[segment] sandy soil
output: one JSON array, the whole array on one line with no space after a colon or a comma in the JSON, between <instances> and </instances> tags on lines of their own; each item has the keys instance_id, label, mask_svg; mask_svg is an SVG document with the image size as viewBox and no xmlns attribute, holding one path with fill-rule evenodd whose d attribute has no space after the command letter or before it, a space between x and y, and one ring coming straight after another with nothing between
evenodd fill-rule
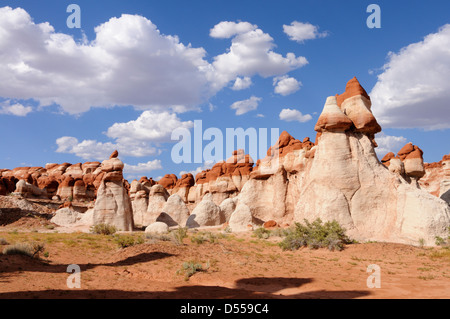
<instances>
[{"instance_id":1,"label":"sandy soil","mask_svg":"<svg viewBox=\"0 0 450 319\"><path fill-rule=\"evenodd\" d=\"M295 251L283 251L276 245L280 238L258 239L250 235L225 234L215 242L194 243L190 240L196 234L190 233L181 246L170 241L148 240L144 243L125 248L119 248L113 236L109 236L80 233L53 233L44 225L33 232L23 232L21 222L0 228L0 236L10 244L35 241L45 244L45 257L42 253L39 260L25 256L0 254L0 298L243 298L450 298L450 250L439 248L421 248L397 244L377 243L351 244L339 252L331 252L325 249L313 250L306 248ZM81 289L69 289L66 283L70 274L66 272L68 264L78 264L81 269ZM381 288L367 288L368 275L367 268L372 263L381 267ZM181 270L183 263L190 261L201 264L202 269L186 279ZM144 233L133 233L135 239Z\"/></svg>"}]
</instances>

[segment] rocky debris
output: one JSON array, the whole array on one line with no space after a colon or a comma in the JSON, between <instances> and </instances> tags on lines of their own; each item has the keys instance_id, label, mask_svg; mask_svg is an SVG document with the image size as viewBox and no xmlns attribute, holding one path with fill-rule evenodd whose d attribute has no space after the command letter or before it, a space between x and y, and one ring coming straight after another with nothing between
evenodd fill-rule
<instances>
[{"instance_id":1,"label":"rocky debris","mask_svg":"<svg viewBox=\"0 0 450 319\"><path fill-rule=\"evenodd\" d=\"M101 168L104 173L100 186L97 192L97 198L95 202L93 217L94 224L106 224L115 226L118 230L127 231L133 231L133 215L130 197L125 187L122 172L124 165L117 157L113 157L102 162Z\"/></svg>"},{"instance_id":2,"label":"rocky debris","mask_svg":"<svg viewBox=\"0 0 450 319\"><path fill-rule=\"evenodd\" d=\"M155 234L159 235L162 234L166 234L169 232L169 228L168 225L162 222L154 222L146 227L145 229L145 233L148 234Z\"/></svg>"}]
</instances>

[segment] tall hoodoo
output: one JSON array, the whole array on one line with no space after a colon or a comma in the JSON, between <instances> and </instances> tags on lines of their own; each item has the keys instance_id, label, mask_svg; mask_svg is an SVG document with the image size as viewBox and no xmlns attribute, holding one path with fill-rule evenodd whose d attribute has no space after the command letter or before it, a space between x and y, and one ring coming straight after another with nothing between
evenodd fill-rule
<instances>
[{"instance_id":1,"label":"tall hoodoo","mask_svg":"<svg viewBox=\"0 0 450 319\"><path fill-rule=\"evenodd\" d=\"M104 174L99 188L97 192L97 197L94 208L94 224L107 224L115 226L118 230L127 231L133 231L133 215L131 202L127 190L124 185L123 173L124 163L117 158L118 154L116 150L110 157L110 159L103 161L101 165L101 169Z\"/></svg>"},{"instance_id":2,"label":"tall hoodoo","mask_svg":"<svg viewBox=\"0 0 450 319\"><path fill-rule=\"evenodd\" d=\"M315 129L321 132L320 142L316 147L315 155L304 175L300 194L295 210L295 220L300 221L304 219L313 220L318 217L324 220L336 220L347 229L355 239L388 241L417 244L419 238L425 239L427 243L433 244L435 236L443 235L450 224L450 213L448 205L443 201L418 188L413 178L409 180L404 178L400 159L404 159L404 171L408 175L419 179L422 175L423 163L421 150L411 144L406 146L399 154L399 168L392 154L382 159L386 162L390 162L389 169L380 163L374 151L375 144L373 138L381 129L371 111L370 98L355 77L348 82L345 93L336 96L336 103L351 122L352 126L338 125L337 116L345 123L345 118L336 109L333 99L329 97ZM398 170L397 174L392 173L394 169Z\"/></svg>"}]
</instances>

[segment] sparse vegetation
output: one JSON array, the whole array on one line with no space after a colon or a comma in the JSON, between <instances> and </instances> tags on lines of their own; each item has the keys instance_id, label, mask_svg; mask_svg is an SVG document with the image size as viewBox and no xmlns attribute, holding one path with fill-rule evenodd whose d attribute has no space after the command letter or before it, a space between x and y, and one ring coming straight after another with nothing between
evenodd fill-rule
<instances>
[{"instance_id":1,"label":"sparse vegetation","mask_svg":"<svg viewBox=\"0 0 450 319\"><path fill-rule=\"evenodd\" d=\"M111 235L117 232L117 230L115 226L107 224L96 224L98 225L91 226L90 231L95 234L110 235Z\"/></svg>"},{"instance_id":2,"label":"sparse vegetation","mask_svg":"<svg viewBox=\"0 0 450 319\"><path fill-rule=\"evenodd\" d=\"M259 238L262 239L268 239L271 235L271 231L263 227L259 227L254 231L254 235Z\"/></svg>"},{"instance_id":3,"label":"sparse vegetation","mask_svg":"<svg viewBox=\"0 0 450 319\"><path fill-rule=\"evenodd\" d=\"M444 248L450 249L450 227L448 227L448 235L446 239L443 238L438 236L435 237L435 244Z\"/></svg>"},{"instance_id":4,"label":"sparse vegetation","mask_svg":"<svg viewBox=\"0 0 450 319\"><path fill-rule=\"evenodd\" d=\"M171 232L173 242L177 245L183 245L183 239L187 237L187 233L188 229L185 227L179 227L179 228Z\"/></svg>"},{"instance_id":5,"label":"sparse vegetation","mask_svg":"<svg viewBox=\"0 0 450 319\"><path fill-rule=\"evenodd\" d=\"M182 268L177 271L177 275L184 274L185 278L184 276L185 281L188 281L191 276L195 274L195 273L203 270L203 266L201 264L194 261L188 261L190 262L185 262L182 264Z\"/></svg>"},{"instance_id":6,"label":"sparse vegetation","mask_svg":"<svg viewBox=\"0 0 450 319\"><path fill-rule=\"evenodd\" d=\"M418 241L419 247L422 248L425 246L425 240L422 238L421 237Z\"/></svg>"},{"instance_id":7,"label":"sparse vegetation","mask_svg":"<svg viewBox=\"0 0 450 319\"><path fill-rule=\"evenodd\" d=\"M131 247L132 246L144 243L144 239L142 236L136 237L132 235L115 235L114 237L115 241L119 246L121 248Z\"/></svg>"},{"instance_id":8,"label":"sparse vegetation","mask_svg":"<svg viewBox=\"0 0 450 319\"><path fill-rule=\"evenodd\" d=\"M217 243L218 241L218 236L210 232L201 232L197 234L192 236L191 238L191 242L194 243L199 244L203 244L204 242Z\"/></svg>"},{"instance_id":9,"label":"sparse vegetation","mask_svg":"<svg viewBox=\"0 0 450 319\"><path fill-rule=\"evenodd\" d=\"M9 244L7 240L3 238L0 238L0 245L8 245Z\"/></svg>"},{"instance_id":10,"label":"sparse vegetation","mask_svg":"<svg viewBox=\"0 0 450 319\"><path fill-rule=\"evenodd\" d=\"M5 255L23 255L28 256L32 258L38 258L40 253L44 252L44 245L40 243L34 242L30 243L19 243L12 245L10 245L4 248L3 253Z\"/></svg>"},{"instance_id":11,"label":"sparse vegetation","mask_svg":"<svg viewBox=\"0 0 450 319\"><path fill-rule=\"evenodd\" d=\"M288 232L287 237L278 245L284 250L295 250L306 246L312 249L322 248L326 247L331 251L336 250L341 251L344 247L344 245L352 242L345 234L345 229L340 226L335 220L323 223L321 219L319 218L311 223L305 219L305 225L298 223L295 224L295 228Z\"/></svg>"}]
</instances>

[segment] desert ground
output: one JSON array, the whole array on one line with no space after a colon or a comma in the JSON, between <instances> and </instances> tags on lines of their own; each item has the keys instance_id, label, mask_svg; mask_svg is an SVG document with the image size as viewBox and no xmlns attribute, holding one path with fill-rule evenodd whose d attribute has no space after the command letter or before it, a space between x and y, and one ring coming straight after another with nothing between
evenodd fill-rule
<instances>
[{"instance_id":1,"label":"desert ground","mask_svg":"<svg viewBox=\"0 0 450 319\"><path fill-rule=\"evenodd\" d=\"M282 238L275 236L264 239L256 237L254 233L231 234L220 227L189 231L181 243L166 237L146 237L144 233L138 231L130 234L101 235L82 232L66 233L59 231L45 217L29 215L18 218L0 227L1 251L9 244L37 242L43 244L44 248L37 259L22 255L0 255L0 298L162 298L166 299L227 298L251 299L267 298L296 299L317 298L450 298L450 250L439 247L419 247L397 244L375 242L349 244L341 251L303 248L293 251L283 251L277 244ZM377 264L381 269L381 288L367 288L367 266ZM69 264L78 264L81 270L81 287L69 289L66 281L71 274L66 271ZM201 265L201 269L190 275L183 270L183 265L191 263ZM117 238L134 238L136 244L123 248L119 245Z\"/></svg>"}]
</instances>

